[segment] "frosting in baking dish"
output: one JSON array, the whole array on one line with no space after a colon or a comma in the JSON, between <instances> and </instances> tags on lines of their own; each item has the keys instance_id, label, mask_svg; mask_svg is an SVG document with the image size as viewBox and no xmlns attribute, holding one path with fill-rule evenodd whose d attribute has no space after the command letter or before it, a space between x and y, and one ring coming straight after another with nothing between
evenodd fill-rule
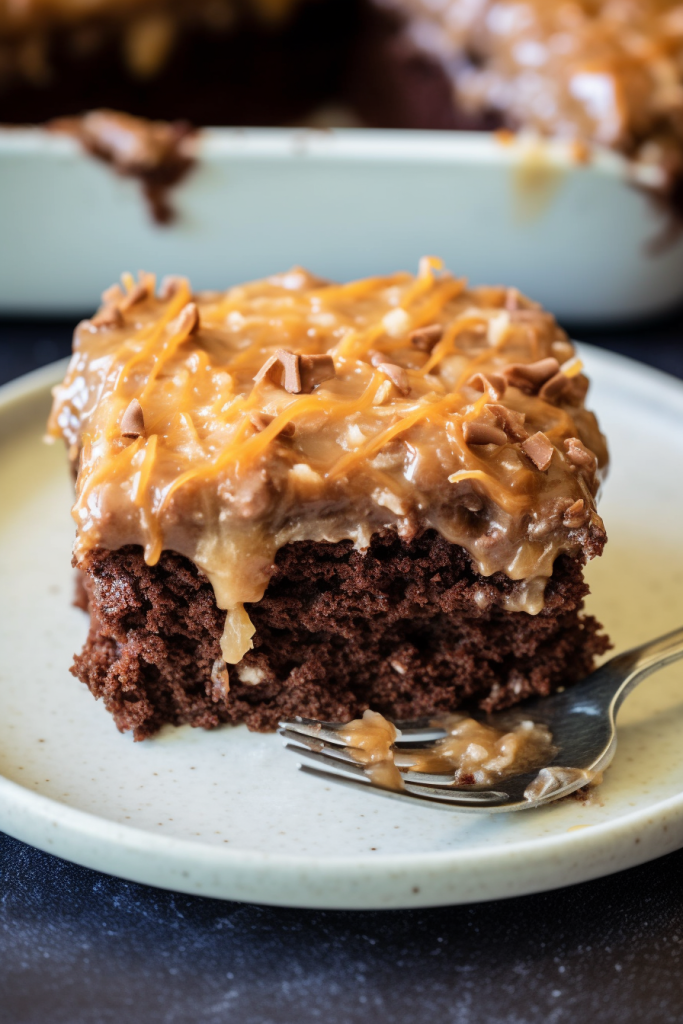
<instances>
[{"instance_id":1,"label":"frosting in baking dish","mask_svg":"<svg viewBox=\"0 0 683 1024\"><path fill-rule=\"evenodd\" d=\"M325 282L300 269L217 293L192 294L185 278L166 279L158 293L153 275L129 276L105 293L99 314L77 326L72 359L64 383L56 388L48 434L65 438L78 471L73 513L77 527L75 560L91 549L141 544L148 564L155 564L165 547L191 558L211 580L219 607L227 611L222 650L226 662L236 664L250 647L253 631L245 605L263 597L277 550L291 541L349 539L362 549L376 530L392 529L407 540L428 527L467 549L480 573L502 572L517 583L508 595L508 609L537 613L543 606L544 587L559 553L586 558L599 551L605 536L594 502L608 455L594 416L583 407L587 383L570 342L549 314L509 287L470 288L433 258L424 258L416 275L404 272L341 284Z\"/></svg>"}]
</instances>

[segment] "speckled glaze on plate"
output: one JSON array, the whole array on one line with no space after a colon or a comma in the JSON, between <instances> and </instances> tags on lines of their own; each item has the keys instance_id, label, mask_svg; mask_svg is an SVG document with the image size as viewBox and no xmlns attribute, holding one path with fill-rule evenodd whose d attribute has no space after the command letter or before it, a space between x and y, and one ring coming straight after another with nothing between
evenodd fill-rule
<instances>
[{"instance_id":1,"label":"speckled glaze on plate","mask_svg":"<svg viewBox=\"0 0 683 1024\"><path fill-rule=\"evenodd\" d=\"M359 794L300 775L276 736L249 734L244 727L205 731L167 728L156 738L137 745L117 732L105 710L67 670L86 632L86 616L72 606L70 484L63 449L41 444L51 385L58 381L64 364L55 364L0 389L0 830L80 864L136 881L206 896L303 907L390 908L471 902L545 890L600 876L656 857L683 845L683 666L679 663L651 678L629 698L621 714L618 753L605 781L590 804L569 801L534 812L489 817L406 807L378 796ZM585 348L584 355L593 384L592 403L610 440L613 463L601 507L610 538L604 557L589 567L590 609L604 622L619 650L683 623L683 384L623 358Z\"/></svg>"}]
</instances>

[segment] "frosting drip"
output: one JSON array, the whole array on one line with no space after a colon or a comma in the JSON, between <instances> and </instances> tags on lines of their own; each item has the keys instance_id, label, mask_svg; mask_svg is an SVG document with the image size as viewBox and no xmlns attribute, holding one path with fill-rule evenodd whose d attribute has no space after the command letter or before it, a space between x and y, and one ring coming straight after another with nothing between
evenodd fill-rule
<instances>
[{"instance_id":1,"label":"frosting drip","mask_svg":"<svg viewBox=\"0 0 683 1024\"><path fill-rule=\"evenodd\" d=\"M72 359L63 384L56 388L48 435L65 439L78 472L73 515L77 525L76 560L92 549L141 544L148 564L155 564L164 548L192 558L212 582L218 606L227 612L222 651L226 662L235 665L252 645L253 628L244 606L263 597L278 548L295 541L351 541L362 550L376 530L392 529L407 539L430 527L465 548L483 575L501 571L518 582L509 596L510 609L536 613L543 607L543 589L559 553L590 557L605 534L594 502L608 455L594 417L582 405L587 385L572 346L551 316L511 288L469 288L432 258L423 259L418 274L400 273L341 284L327 283L300 269L218 293L193 295L185 278L168 279L156 295L153 276L130 277L104 294L100 313L77 326Z\"/></svg>"}]
</instances>

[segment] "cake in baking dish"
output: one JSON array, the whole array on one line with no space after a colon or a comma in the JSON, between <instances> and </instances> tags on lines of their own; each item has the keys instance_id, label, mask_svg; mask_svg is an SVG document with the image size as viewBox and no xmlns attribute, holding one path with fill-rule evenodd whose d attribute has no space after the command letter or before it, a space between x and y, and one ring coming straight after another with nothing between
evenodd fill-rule
<instances>
[{"instance_id":1,"label":"cake in baking dish","mask_svg":"<svg viewBox=\"0 0 683 1024\"><path fill-rule=\"evenodd\" d=\"M572 345L551 315L511 287L471 287L426 257L415 274L401 272L337 285L299 269L216 293L193 294L186 278L167 278L158 290L150 274L108 289L97 314L77 326L70 369L56 390L48 432L66 441L76 478L74 562L83 582L91 632L72 670L108 708L119 727L142 739L167 722L208 727L242 721L261 731L294 714L347 722L368 707L400 720L463 707L495 710L585 677L608 642L594 618L583 614L585 562L601 553L607 537L594 501L608 460L605 441L584 402L588 384Z\"/></svg>"},{"instance_id":2,"label":"cake in baking dish","mask_svg":"<svg viewBox=\"0 0 683 1024\"><path fill-rule=\"evenodd\" d=\"M42 121L98 107L114 108L149 119L190 120L196 125L272 125L298 122L324 107L323 123L355 123L385 127L441 129L464 128L525 129L577 142L577 157L584 160L592 143L612 147L632 158L638 182L677 199L683 174L683 10L679 0L413 0L88 0L0 0L0 122Z\"/></svg>"}]
</instances>

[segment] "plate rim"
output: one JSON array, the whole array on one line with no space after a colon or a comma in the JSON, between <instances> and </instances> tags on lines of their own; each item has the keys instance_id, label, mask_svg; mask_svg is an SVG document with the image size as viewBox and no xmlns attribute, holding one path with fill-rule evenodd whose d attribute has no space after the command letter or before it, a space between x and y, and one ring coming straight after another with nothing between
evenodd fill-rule
<instances>
[{"instance_id":1,"label":"plate rim","mask_svg":"<svg viewBox=\"0 0 683 1024\"><path fill-rule=\"evenodd\" d=\"M397 854L372 852L340 857L266 853L258 850L234 850L173 836L162 836L94 814L32 791L0 774L0 828L10 836L78 864L147 885L215 898L314 909L390 909L469 903L528 894L563 887L543 880L543 867L560 862L565 870L563 885L574 884L640 864L683 846L683 792L616 818L569 832L467 850L446 850ZM671 406L670 412L683 413L683 382L666 373L610 351L579 344L594 365L601 363L632 384L637 373L640 398ZM68 357L31 372L0 386L0 413L44 396L63 376ZM522 880L485 877L499 861L502 847L506 858L522 869ZM660 831L669 833L664 843Z\"/></svg>"}]
</instances>

